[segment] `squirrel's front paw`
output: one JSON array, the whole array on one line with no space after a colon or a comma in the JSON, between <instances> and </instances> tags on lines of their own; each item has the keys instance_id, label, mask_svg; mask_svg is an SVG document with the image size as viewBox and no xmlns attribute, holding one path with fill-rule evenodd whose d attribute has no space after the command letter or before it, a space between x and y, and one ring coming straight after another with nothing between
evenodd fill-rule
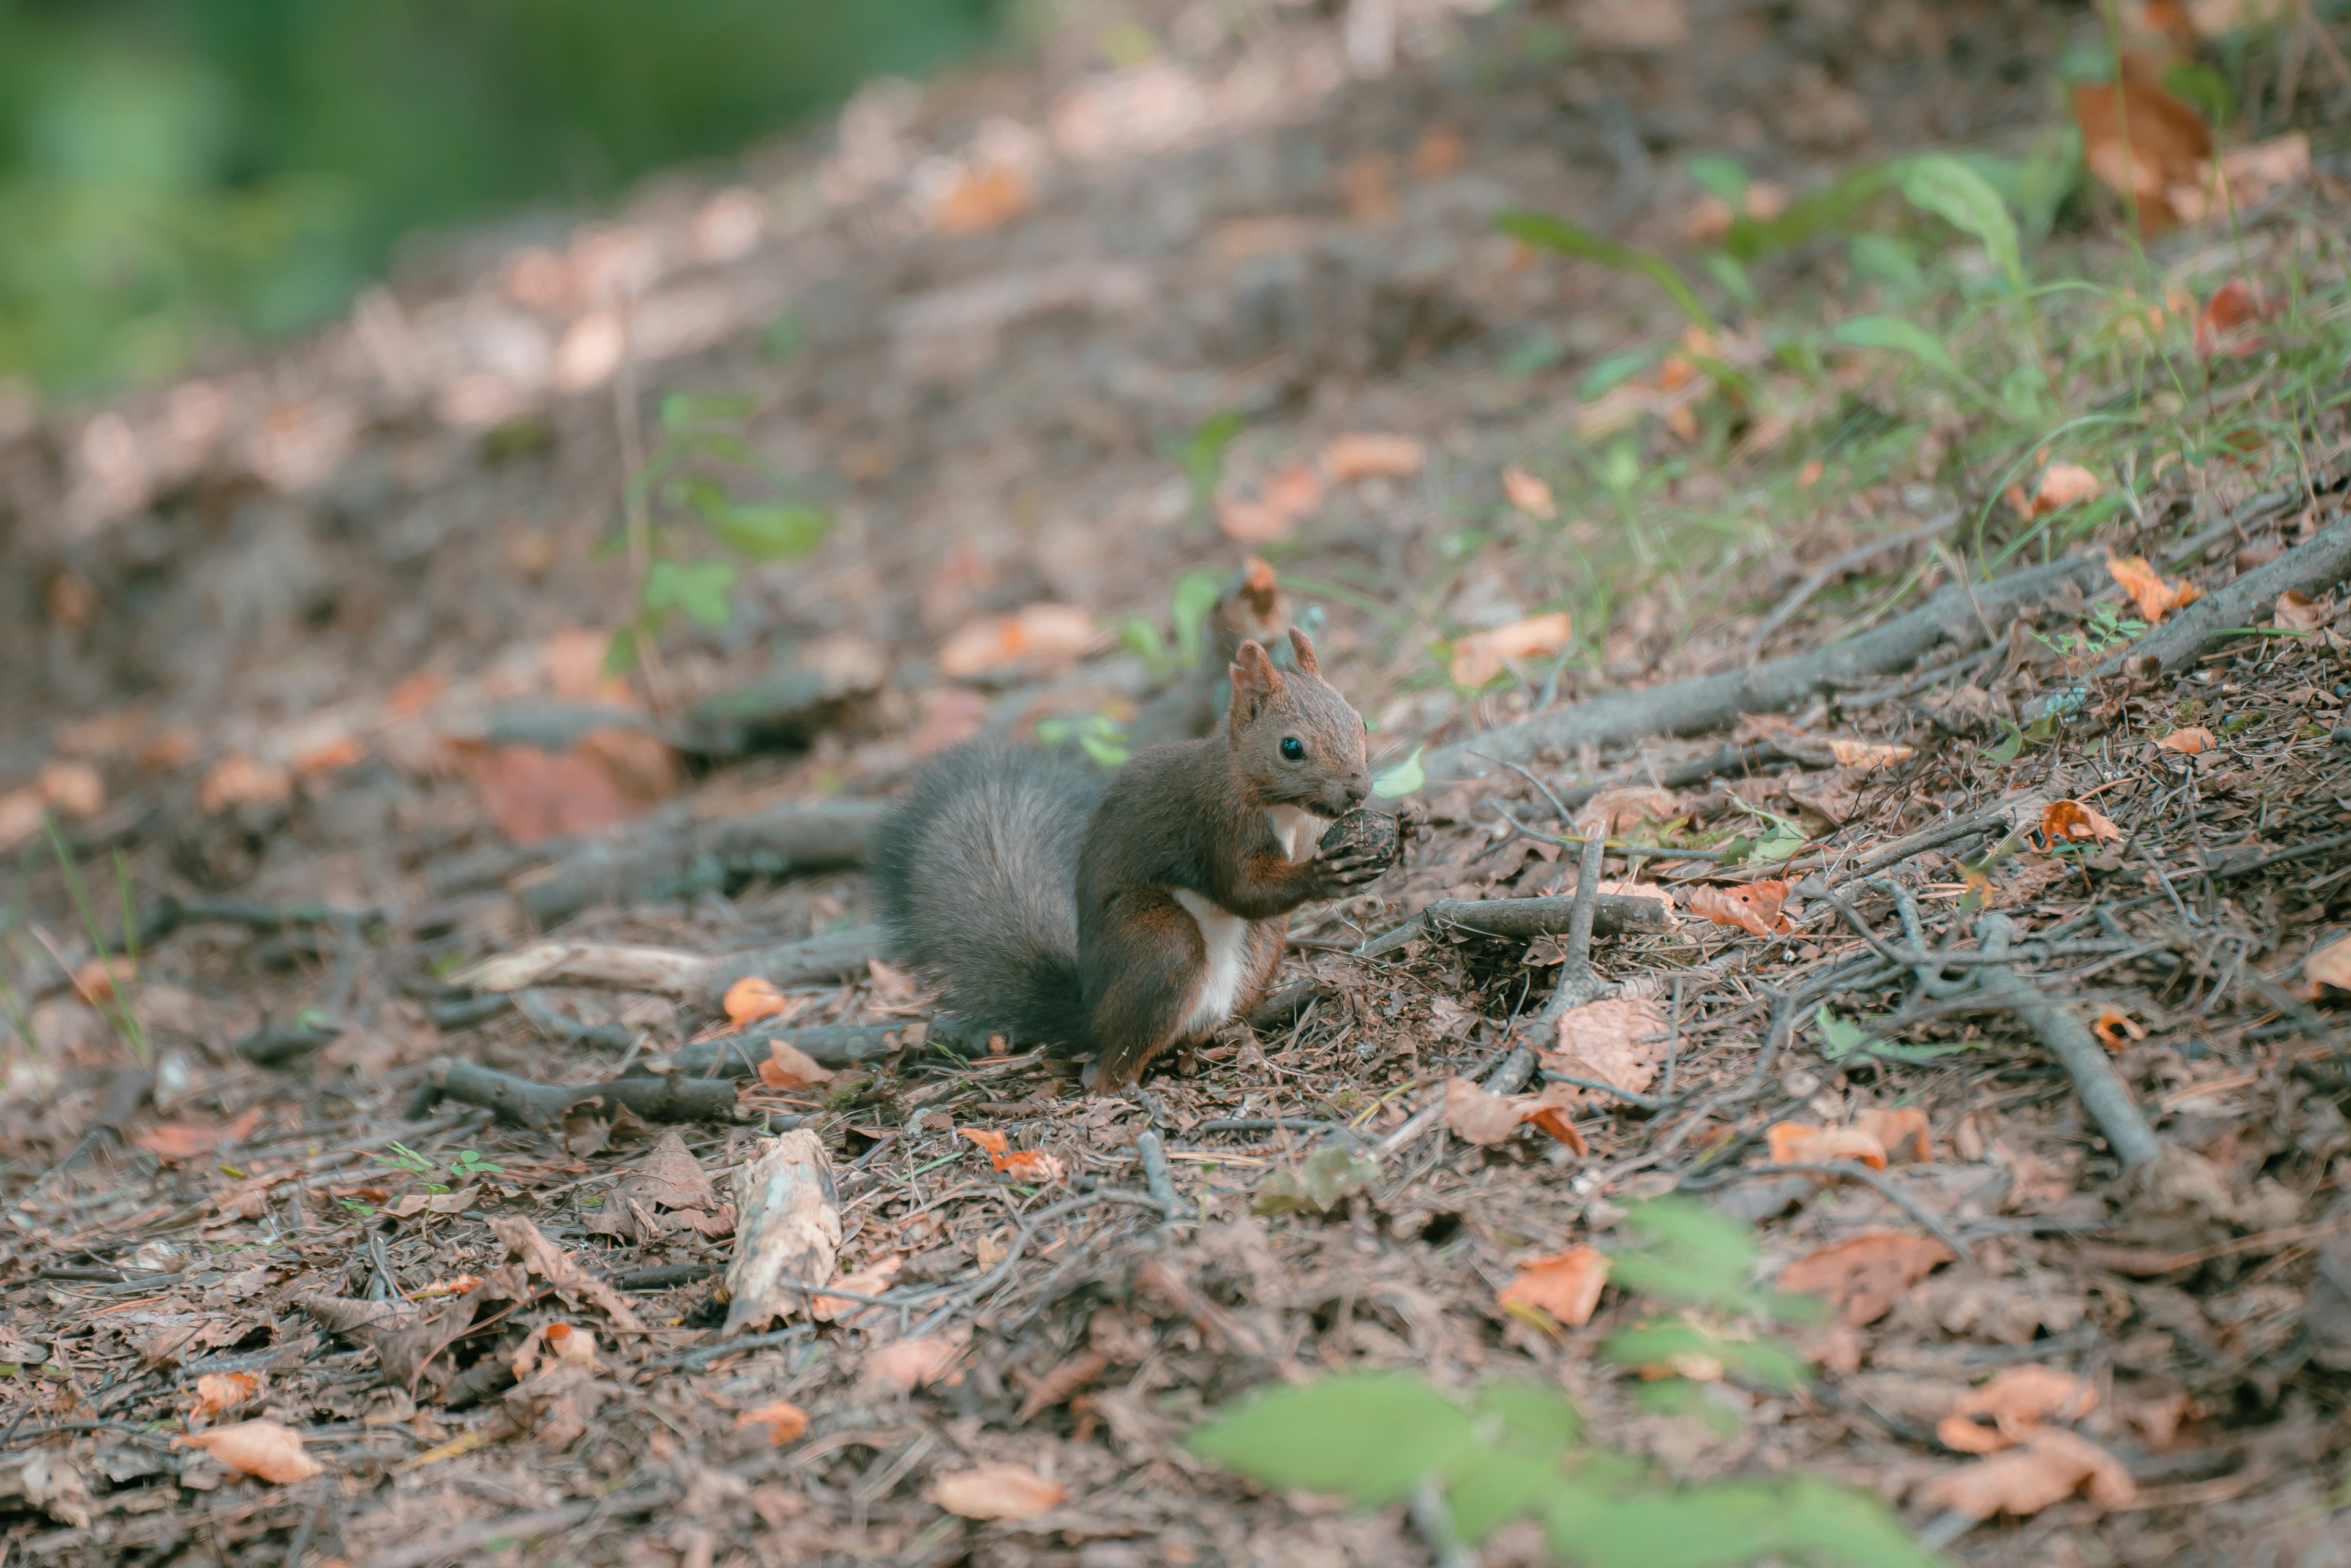
<instances>
[{"instance_id":1,"label":"squirrel's front paw","mask_svg":"<svg viewBox=\"0 0 2351 1568\"><path fill-rule=\"evenodd\" d=\"M1376 880L1387 867L1388 857L1376 852L1368 853L1350 852L1327 858L1319 858L1311 863L1315 879L1313 897L1332 898L1343 896L1362 885Z\"/></svg>"}]
</instances>

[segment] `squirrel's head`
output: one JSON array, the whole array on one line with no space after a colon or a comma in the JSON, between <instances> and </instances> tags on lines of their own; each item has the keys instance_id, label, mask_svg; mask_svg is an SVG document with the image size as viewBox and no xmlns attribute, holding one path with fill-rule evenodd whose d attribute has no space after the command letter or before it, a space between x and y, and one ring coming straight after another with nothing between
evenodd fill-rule
<instances>
[{"instance_id":1,"label":"squirrel's head","mask_svg":"<svg viewBox=\"0 0 2351 1568\"><path fill-rule=\"evenodd\" d=\"M1287 674L1276 668L1260 643L1243 641L1230 667L1232 699L1227 724L1231 749L1259 805L1294 805L1333 819L1361 804L1370 792L1364 720L1321 675L1313 647L1304 634L1293 628L1289 632L1296 666Z\"/></svg>"}]
</instances>

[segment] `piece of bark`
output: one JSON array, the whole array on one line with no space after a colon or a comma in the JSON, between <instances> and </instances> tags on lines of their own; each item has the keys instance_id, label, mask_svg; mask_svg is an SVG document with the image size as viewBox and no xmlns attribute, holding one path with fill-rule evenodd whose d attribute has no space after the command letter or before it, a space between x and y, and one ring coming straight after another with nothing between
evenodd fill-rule
<instances>
[{"instance_id":1,"label":"piece of bark","mask_svg":"<svg viewBox=\"0 0 2351 1568\"><path fill-rule=\"evenodd\" d=\"M590 841L519 890L523 907L541 925L553 925L597 904L676 898L710 889L722 889L755 875L781 876L857 867L865 863L886 804L877 800L785 804L746 816L601 838Z\"/></svg>"},{"instance_id":2,"label":"piece of bark","mask_svg":"<svg viewBox=\"0 0 2351 1568\"><path fill-rule=\"evenodd\" d=\"M407 1109L411 1121L426 1114L444 1098L492 1109L503 1119L519 1125L542 1128L557 1124L573 1109L600 1103L607 1109L621 1106L650 1121L726 1121L736 1115L736 1092L732 1082L681 1076L629 1077L580 1085L538 1084L462 1061L444 1057L433 1062Z\"/></svg>"},{"instance_id":3,"label":"piece of bark","mask_svg":"<svg viewBox=\"0 0 2351 1568\"><path fill-rule=\"evenodd\" d=\"M756 1330L805 1309L805 1295L792 1286L816 1287L831 1281L841 1236L841 1220L831 1159L814 1133L796 1129L769 1141L732 1176L732 1194L737 1215L735 1248L726 1274L729 1306L721 1338Z\"/></svg>"},{"instance_id":4,"label":"piece of bark","mask_svg":"<svg viewBox=\"0 0 2351 1568\"><path fill-rule=\"evenodd\" d=\"M1570 929L1575 901L1573 895L1482 900L1443 899L1433 902L1404 924L1374 939L1353 956L1370 958L1385 956L1415 939L1452 931L1507 940L1531 940L1538 936L1564 934ZM1668 930L1673 911L1660 899L1602 894L1592 899L1592 932L1601 936Z\"/></svg>"},{"instance_id":5,"label":"piece of bark","mask_svg":"<svg viewBox=\"0 0 2351 1568\"><path fill-rule=\"evenodd\" d=\"M1505 760L1521 762L1547 750L1570 756L1583 747L1624 743L1656 735L1698 733L1728 727L1741 714L1782 711L1860 677L1894 674L1938 643L1990 641L2022 609L2073 586L2085 588L2106 580L2102 561L2085 556L2023 571L1987 583L1956 583L1940 590L1917 609L1882 626L1813 653L1751 664L1710 676L1654 687L1610 692L1443 747L1428 754L1423 764L1431 780L1481 777Z\"/></svg>"}]
</instances>

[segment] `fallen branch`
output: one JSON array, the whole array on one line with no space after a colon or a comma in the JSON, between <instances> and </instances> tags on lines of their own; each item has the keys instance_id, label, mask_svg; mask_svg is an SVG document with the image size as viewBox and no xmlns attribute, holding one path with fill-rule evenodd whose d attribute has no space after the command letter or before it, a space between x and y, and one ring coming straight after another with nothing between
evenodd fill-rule
<instances>
[{"instance_id":1,"label":"fallen branch","mask_svg":"<svg viewBox=\"0 0 2351 1568\"><path fill-rule=\"evenodd\" d=\"M2243 627L2270 612L2277 597L2285 592L2320 593L2351 577L2351 515L2346 517L2264 565L2196 600L2094 671L2094 677L2108 677L2126 670L2145 671L2149 658L2166 674L2188 665L2226 630Z\"/></svg>"},{"instance_id":2,"label":"fallen branch","mask_svg":"<svg viewBox=\"0 0 2351 1568\"><path fill-rule=\"evenodd\" d=\"M1524 760L1546 750L1570 755L1584 746L1620 744L1659 734L1690 734L1727 727L1740 714L1782 711L1845 683L1896 673L1939 643L1989 642L2019 610L2072 585L2085 587L2105 578L2102 562L2079 557L1981 584L1960 582L1943 588L1918 608L1886 625L1812 653L1754 664L1698 679L1650 688L1613 692L1449 745L1428 754L1424 765L1431 779L1479 777L1483 761Z\"/></svg>"},{"instance_id":3,"label":"fallen branch","mask_svg":"<svg viewBox=\"0 0 2351 1568\"><path fill-rule=\"evenodd\" d=\"M583 1085L538 1084L462 1061L442 1057L432 1063L407 1107L410 1121L427 1115L444 1098L485 1107L509 1123L530 1127L552 1126L579 1106L624 1107L643 1119L663 1121L721 1121L734 1118L737 1095L732 1082L672 1074L662 1077L632 1077Z\"/></svg>"},{"instance_id":4,"label":"fallen branch","mask_svg":"<svg viewBox=\"0 0 2351 1568\"><path fill-rule=\"evenodd\" d=\"M1927 522L1902 532L1868 540L1829 559L1814 569L1772 611L1748 640L1748 657L1754 658L1773 633L1805 605L1813 596L1850 571L1890 551L1907 547L1949 530L1962 517L1959 508L1949 509Z\"/></svg>"},{"instance_id":5,"label":"fallen branch","mask_svg":"<svg viewBox=\"0 0 2351 1568\"><path fill-rule=\"evenodd\" d=\"M1454 932L1507 940L1531 940L1539 936L1565 934L1571 929L1576 899L1572 895L1486 900L1436 900L1406 921L1351 955L1361 959L1382 957L1417 938ZM1592 933L1604 936L1665 931L1669 927L1672 913L1664 900L1594 893L1591 909Z\"/></svg>"},{"instance_id":6,"label":"fallen branch","mask_svg":"<svg viewBox=\"0 0 2351 1568\"><path fill-rule=\"evenodd\" d=\"M769 1059L771 1043L781 1040L825 1068L840 1069L883 1059L911 1047L921 1045L929 1036L924 1024L918 1021L894 1026L813 1026L748 1031L691 1042L668 1054L670 1070L706 1078L729 1079L757 1076L759 1064Z\"/></svg>"},{"instance_id":7,"label":"fallen branch","mask_svg":"<svg viewBox=\"0 0 2351 1568\"><path fill-rule=\"evenodd\" d=\"M540 925L553 925L595 904L683 897L757 875L775 877L862 866L885 805L878 800L789 804L749 815L590 841L519 891L524 909Z\"/></svg>"},{"instance_id":8,"label":"fallen branch","mask_svg":"<svg viewBox=\"0 0 2351 1568\"><path fill-rule=\"evenodd\" d=\"M883 956L885 939L879 926L862 925L789 944L731 955L709 956L658 947L550 940L483 961L454 977L454 983L485 992L512 992L544 985L593 986L654 993L717 1005L728 987L746 976L758 976L780 987L832 982L865 972L871 959Z\"/></svg>"}]
</instances>

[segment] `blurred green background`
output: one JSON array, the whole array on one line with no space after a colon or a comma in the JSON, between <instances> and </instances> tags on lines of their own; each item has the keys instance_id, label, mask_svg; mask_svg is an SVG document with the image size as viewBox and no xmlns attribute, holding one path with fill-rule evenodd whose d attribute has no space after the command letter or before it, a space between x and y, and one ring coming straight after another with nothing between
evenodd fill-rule
<instances>
[{"instance_id":1,"label":"blurred green background","mask_svg":"<svg viewBox=\"0 0 2351 1568\"><path fill-rule=\"evenodd\" d=\"M995 34L998 0L0 0L0 377L21 373L57 394L172 376L210 341L299 329L337 314L403 232L534 202L592 202L649 169L726 152L838 103L867 74L921 71L984 44Z\"/></svg>"}]
</instances>

